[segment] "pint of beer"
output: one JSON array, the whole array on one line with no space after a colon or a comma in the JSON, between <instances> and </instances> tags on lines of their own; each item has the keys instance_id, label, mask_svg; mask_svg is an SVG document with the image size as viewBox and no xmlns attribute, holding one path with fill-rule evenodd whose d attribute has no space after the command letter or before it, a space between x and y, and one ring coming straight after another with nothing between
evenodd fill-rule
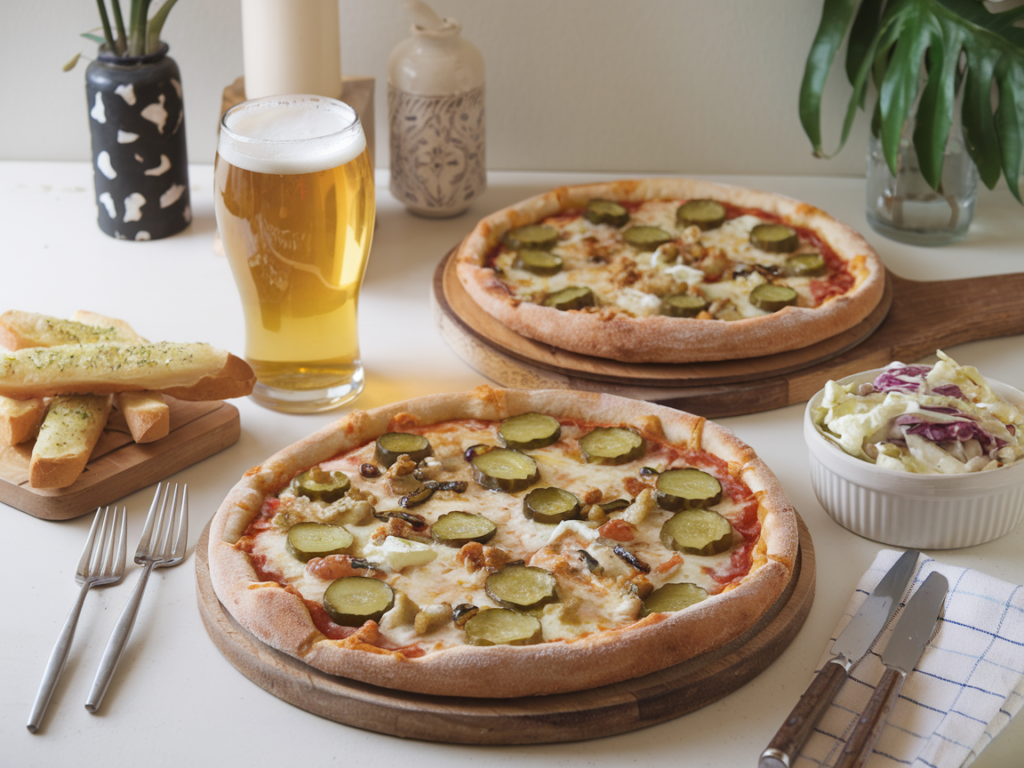
<instances>
[{"instance_id":1,"label":"pint of beer","mask_svg":"<svg viewBox=\"0 0 1024 768\"><path fill-rule=\"evenodd\" d=\"M372 237L375 211L373 174L360 121L351 106L321 96L272 96L245 102L225 112L222 122L215 171L215 205L219 230L242 300L246 326L246 358L258 376L253 398L263 405L283 411L312 412L334 408L356 397L364 386L357 331L357 302Z\"/></svg>"}]
</instances>

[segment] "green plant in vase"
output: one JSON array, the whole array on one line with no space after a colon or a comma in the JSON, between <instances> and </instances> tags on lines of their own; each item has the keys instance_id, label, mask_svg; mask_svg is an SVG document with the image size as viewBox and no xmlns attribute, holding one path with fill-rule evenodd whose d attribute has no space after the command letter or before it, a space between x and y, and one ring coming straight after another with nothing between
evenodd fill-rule
<instances>
[{"instance_id":1,"label":"green plant in vase","mask_svg":"<svg viewBox=\"0 0 1024 768\"><path fill-rule=\"evenodd\" d=\"M996 13L977 0L824 0L822 18L807 60L799 101L800 120L817 156L824 157L821 129L822 93L835 56L848 35L845 72L853 88L835 155L844 147L858 109L866 108L870 81L878 93L872 112L868 176L868 219L874 228L891 237L924 244L947 242L963 236L971 220L977 177L991 190L1003 175L1015 199L1022 201L1019 182L1024 165L1024 28L1017 25L1024 19L1024 4ZM872 180L872 174L888 177Z\"/></svg>"},{"instance_id":2,"label":"green plant in vase","mask_svg":"<svg viewBox=\"0 0 1024 768\"><path fill-rule=\"evenodd\" d=\"M129 22L126 30L120 0L111 0L112 14L115 23L112 27L105 0L96 0L103 34L85 33L82 36L106 47L107 51L119 57L136 57L157 52L161 45L160 35L169 13L178 0L166 0L150 18L151 0L131 0ZM77 54L64 68L66 72L73 68L82 54Z\"/></svg>"}]
</instances>

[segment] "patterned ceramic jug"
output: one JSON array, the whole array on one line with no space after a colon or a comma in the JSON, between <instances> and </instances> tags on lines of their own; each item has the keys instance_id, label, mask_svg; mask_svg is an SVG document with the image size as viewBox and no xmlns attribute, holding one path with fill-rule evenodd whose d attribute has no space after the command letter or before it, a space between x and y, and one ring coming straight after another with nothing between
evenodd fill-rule
<instances>
[{"instance_id":1,"label":"patterned ceramic jug","mask_svg":"<svg viewBox=\"0 0 1024 768\"><path fill-rule=\"evenodd\" d=\"M486 188L484 89L485 78L484 61L478 49L460 36L461 25L453 19L446 19L428 27L414 23L412 37L399 44L392 53L387 73L390 144L391 193L415 214L428 217L448 217L462 213Z\"/></svg>"}]
</instances>

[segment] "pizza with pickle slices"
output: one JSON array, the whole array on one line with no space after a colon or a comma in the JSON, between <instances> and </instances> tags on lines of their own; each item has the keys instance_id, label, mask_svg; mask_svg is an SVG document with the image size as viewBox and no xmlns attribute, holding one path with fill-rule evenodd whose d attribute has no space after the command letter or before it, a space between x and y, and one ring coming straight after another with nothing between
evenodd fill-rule
<instances>
[{"instance_id":1,"label":"pizza with pickle slices","mask_svg":"<svg viewBox=\"0 0 1024 768\"><path fill-rule=\"evenodd\" d=\"M780 195L695 180L662 178L562 187L497 212L481 220L456 251L456 275L471 299L490 315L519 334L565 350L624 362L681 363L742 359L804 348L857 325L875 309L884 294L885 270L877 254L861 235L817 208Z\"/></svg>"},{"instance_id":2,"label":"pizza with pickle slices","mask_svg":"<svg viewBox=\"0 0 1024 768\"><path fill-rule=\"evenodd\" d=\"M751 628L775 603L791 578L798 547L797 518L778 482L762 460L731 432L702 418L648 403L588 392L499 390L484 386L468 393L430 396L345 417L251 469L229 494L210 526L209 563L212 583L224 608L257 639L324 672L411 693L475 697L514 697L588 689L655 672L727 643Z\"/></svg>"}]
</instances>

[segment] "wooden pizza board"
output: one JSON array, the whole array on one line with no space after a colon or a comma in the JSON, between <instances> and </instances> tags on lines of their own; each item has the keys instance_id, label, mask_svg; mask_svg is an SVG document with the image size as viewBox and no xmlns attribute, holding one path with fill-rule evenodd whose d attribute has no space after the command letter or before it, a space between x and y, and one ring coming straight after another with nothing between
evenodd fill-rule
<instances>
[{"instance_id":1,"label":"wooden pizza board","mask_svg":"<svg viewBox=\"0 0 1024 768\"><path fill-rule=\"evenodd\" d=\"M806 401L828 381L900 360L909 362L961 343L1024 333L1024 272L949 281L922 282L906 280L888 271L885 293L877 308L857 326L809 347L773 355L725 361L687 364L636 364L585 356L529 339L508 329L475 304L457 279L453 250L439 264L432 283L433 310L442 336L462 359L484 375L503 386L532 389L546 388L597 391L655 402L713 418L759 412Z\"/></svg>"},{"instance_id":2,"label":"wooden pizza board","mask_svg":"<svg viewBox=\"0 0 1024 768\"><path fill-rule=\"evenodd\" d=\"M484 699L426 696L376 687L323 673L258 641L229 615L217 598L210 580L208 557L209 524L196 545L197 596L201 617L214 644L243 675L275 696L299 708L342 724L389 735L438 742L482 745L550 743L586 740L632 731L678 717L716 701L743 686L770 665L794 639L810 611L814 596L816 567L814 549L808 529L798 517L800 544L797 566L787 589L770 611L745 634L721 648L660 672L609 686L566 694L508 699Z\"/></svg>"},{"instance_id":3,"label":"wooden pizza board","mask_svg":"<svg viewBox=\"0 0 1024 768\"><path fill-rule=\"evenodd\" d=\"M78 517L165 478L237 442L240 435L240 422L237 408L222 401L187 402L167 397L170 413L170 430L167 436L151 443L139 444L134 442L120 412L113 409L108 424L83 473L71 486L61 489L40 489L31 487L28 480L32 443L10 447L0 452L0 501L36 517L49 520L64 520Z\"/></svg>"}]
</instances>

